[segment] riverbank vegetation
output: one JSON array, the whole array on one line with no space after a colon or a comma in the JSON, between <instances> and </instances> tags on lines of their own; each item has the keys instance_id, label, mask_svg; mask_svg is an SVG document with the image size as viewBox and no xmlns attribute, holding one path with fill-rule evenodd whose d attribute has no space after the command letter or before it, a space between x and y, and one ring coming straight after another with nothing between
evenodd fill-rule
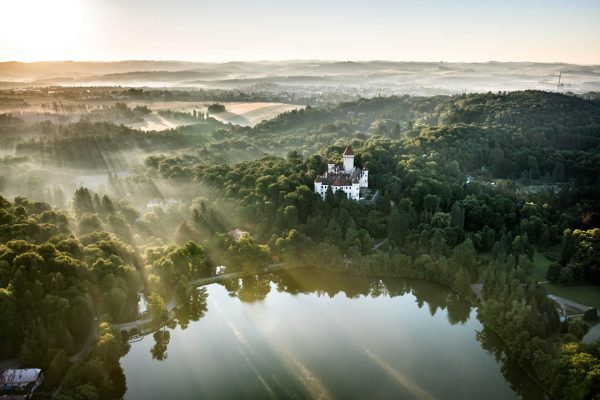
<instances>
[{"instance_id":1,"label":"riverbank vegetation","mask_svg":"<svg viewBox=\"0 0 600 400\"><path fill-rule=\"evenodd\" d=\"M48 369L48 389L77 398L118 398L126 388L117 360L128 348L117 325L136 319L139 292L146 293L154 320L162 320L172 298L180 305L172 310L181 324L202 316L201 296L189 286L196 279L213 275L222 264L228 272L258 273L270 264L308 265L360 275L419 278L440 283L479 303L479 318L502 337L516 359L547 392L559 399L589 398L600 392L600 345L579 342L588 326L577 318L561 323L555 306L533 276L535 248L549 255L548 280L563 284L598 284L600 169L600 102L572 96L530 91L524 92L451 96L379 98L291 112L252 128L225 125L210 119L166 133L144 133L108 123L24 124L13 118L4 118L3 147L18 140L17 150L28 162L96 166L125 150L138 151L144 160L124 176L110 175L105 186L67 191L56 181L33 197L46 197L53 205L20 197L0 203L0 350L4 358L18 356L23 364ZM339 192L328 192L323 201L313 190L314 177L325 172L327 162L338 161L347 143L353 145L358 166L369 168L370 187L381 193L374 202L353 202ZM34 175L14 161L2 165L1 189L13 192ZM166 351L167 337L157 333L157 359ZM17 131L43 136L21 143ZM90 331L100 333L89 349ZM473 293L472 284L482 284L481 293ZM78 367L69 369L69 356Z\"/></svg>"}]
</instances>

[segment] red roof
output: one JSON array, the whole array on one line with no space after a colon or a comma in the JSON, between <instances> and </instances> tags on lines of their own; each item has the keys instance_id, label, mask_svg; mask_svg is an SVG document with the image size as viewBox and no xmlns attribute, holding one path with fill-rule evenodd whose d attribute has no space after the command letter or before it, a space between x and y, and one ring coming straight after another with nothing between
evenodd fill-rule
<instances>
[{"instance_id":1,"label":"red roof","mask_svg":"<svg viewBox=\"0 0 600 400\"><path fill-rule=\"evenodd\" d=\"M350 145L348 145L345 150L343 154L345 156L354 155L353 151Z\"/></svg>"}]
</instances>

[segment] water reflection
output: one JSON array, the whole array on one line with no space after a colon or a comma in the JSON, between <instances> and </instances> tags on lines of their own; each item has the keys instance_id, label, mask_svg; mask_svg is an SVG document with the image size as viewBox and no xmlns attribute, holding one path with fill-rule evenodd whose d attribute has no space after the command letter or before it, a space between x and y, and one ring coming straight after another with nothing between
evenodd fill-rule
<instances>
[{"instance_id":1,"label":"water reflection","mask_svg":"<svg viewBox=\"0 0 600 400\"><path fill-rule=\"evenodd\" d=\"M474 398L501 399L508 398L543 399L541 392L506 355L501 343L475 319L476 312L469 303L442 286L420 280L378 279L343 275L315 269L304 268L226 281L193 291L185 303L178 306L171 324L132 346L132 350L122 361L129 389L125 398L289 398L382 398L451 399Z\"/></svg>"},{"instance_id":2,"label":"water reflection","mask_svg":"<svg viewBox=\"0 0 600 400\"><path fill-rule=\"evenodd\" d=\"M170 339L170 332L164 328L154 332L153 336L155 343L153 347L151 348L150 352L154 360L162 361L167 358L167 349Z\"/></svg>"},{"instance_id":3,"label":"water reflection","mask_svg":"<svg viewBox=\"0 0 600 400\"><path fill-rule=\"evenodd\" d=\"M447 289L437 284L419 280L380 279L349 276L327 271L308 268L303 268L279 272L280 273L260 277L260 292L263 299L268 293L268 281L274 281L278 291L294 294L315 294L332 298L341 293L352 300L361 297L376 298L382 296L393 298L411 294L415 297L419 309L427 305L430 315L434 316L439 309L448 311L448 321L452 324L463 323L467 321L472 309L471 303ZM245 293L253 291L253 285L257 280L243 281L241 285L249 284L250 286L244 288ZM229 294L236 295L236 291Z\"/></svg>"},{"instance_id":4,"label":"water reflection","mask_svg":"<svg viewBox=\"0 0 600 400\"><path fill-rule=\"evenodd\" d=\"M170 338L170 333L167 328L173 329L178 326L184 331L192 321L197 321L202 318L207 310L207 299L208 295L205 288L194 288L184 303L178 304L174 311L175 318L162 328L153 333L154 345L150 350L153 360L162 361L167 358L167 351Z\"/></svg>"},{"instance_id":5,"label":"water reflection","mask_svg":"<svg viewBox=\"0 0 600 400\"><path fill-rule=\"evenodd\" d=\"M476 332L477 341L481 344L482 348L495 357L496 361L501 364L501 372L505 379L510 385L513 391L519 394L523 399L534 400L543 400L548 398L545 393L540 390L535 383L528 378L525 373L518 364L517 360L511 357L505 344L498 335L488 328L484 326L482 330Z\"/></svg>"},{"instance_id":6,"label":"water reflection","mask_svg":"<svg viewBox=\"0 0 600 400\"><path fill-rule=\"evenodd\" d=\"M197 321L202 318L207 310L207 292L205 288L201 287L202 288L195 288L183 304L178 304L174 311L176 324L180 326L182 329L186 329L191 321Z\"/></svg>"}]
</instances>

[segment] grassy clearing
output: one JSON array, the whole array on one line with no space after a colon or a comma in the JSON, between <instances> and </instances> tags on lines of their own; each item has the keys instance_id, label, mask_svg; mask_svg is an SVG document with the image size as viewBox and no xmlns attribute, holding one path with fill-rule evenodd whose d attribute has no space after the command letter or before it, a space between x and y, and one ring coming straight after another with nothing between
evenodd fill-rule
<instances>
[{"instance_id":1,"label":"grassy clearing","mask_svg":"<svg viewBox=\"0 0 600 400\"><path fill-rule=\"evenodd\" d=\"M544 254L540 252L536 249L533 259L533 269L531 273L532 277L538 282L546 280L546 272L549 265L553 262L544 255Z\"/></svg>"},{"instance_id":2,"label":"grassy clearing","mask_svg":"<svg viewBox=\"0 0 600 400\"><path fill-rule=\"evenodd\" d=\"M600 287L592 285L562 286L562 285L546 283L544 287L548 293L571 300L584 305L595 307L600 309ZM533 260L533 266L532 275L537 282L546 281L546 272L549 266L553 261L548 258L544 253L540 252L536 250Z\"/></svg>"},{"instance_id":3,"label":"grassy clearing","mask_svg":"<svg viewBox=\"0 0 600 400\"><path fill-rule=\"evenodd\" d=\"M589 306L595 307L600 309L600 286L588 285L566 286L551 284L545 284L544 287L548 293L561 297Z\"/></svg>"}]
</instances>

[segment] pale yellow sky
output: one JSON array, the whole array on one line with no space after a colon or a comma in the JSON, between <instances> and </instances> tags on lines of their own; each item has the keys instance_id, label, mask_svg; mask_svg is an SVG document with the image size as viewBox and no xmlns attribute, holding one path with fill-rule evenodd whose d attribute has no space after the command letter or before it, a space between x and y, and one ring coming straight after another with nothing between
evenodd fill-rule
<instances>
[{"instance_id":1,"label":"pale yellow sky","mask_svg":"<svg viewBox=\"0 0 600 400\"><path fill-rule=\"evenodd\" d=\"M495 1L479 0L448 1L438 0L374 0L370 1L342 0L319 1L315 0L221 0L217 1L177 0L0 0L3 18L0 27L0 60L80 60L169 59L204 61L305 59L463 61L515 61L564 62L600 65L600 0L583 0L564 1L548 0Z\"/></svg>"}]
</instances>

